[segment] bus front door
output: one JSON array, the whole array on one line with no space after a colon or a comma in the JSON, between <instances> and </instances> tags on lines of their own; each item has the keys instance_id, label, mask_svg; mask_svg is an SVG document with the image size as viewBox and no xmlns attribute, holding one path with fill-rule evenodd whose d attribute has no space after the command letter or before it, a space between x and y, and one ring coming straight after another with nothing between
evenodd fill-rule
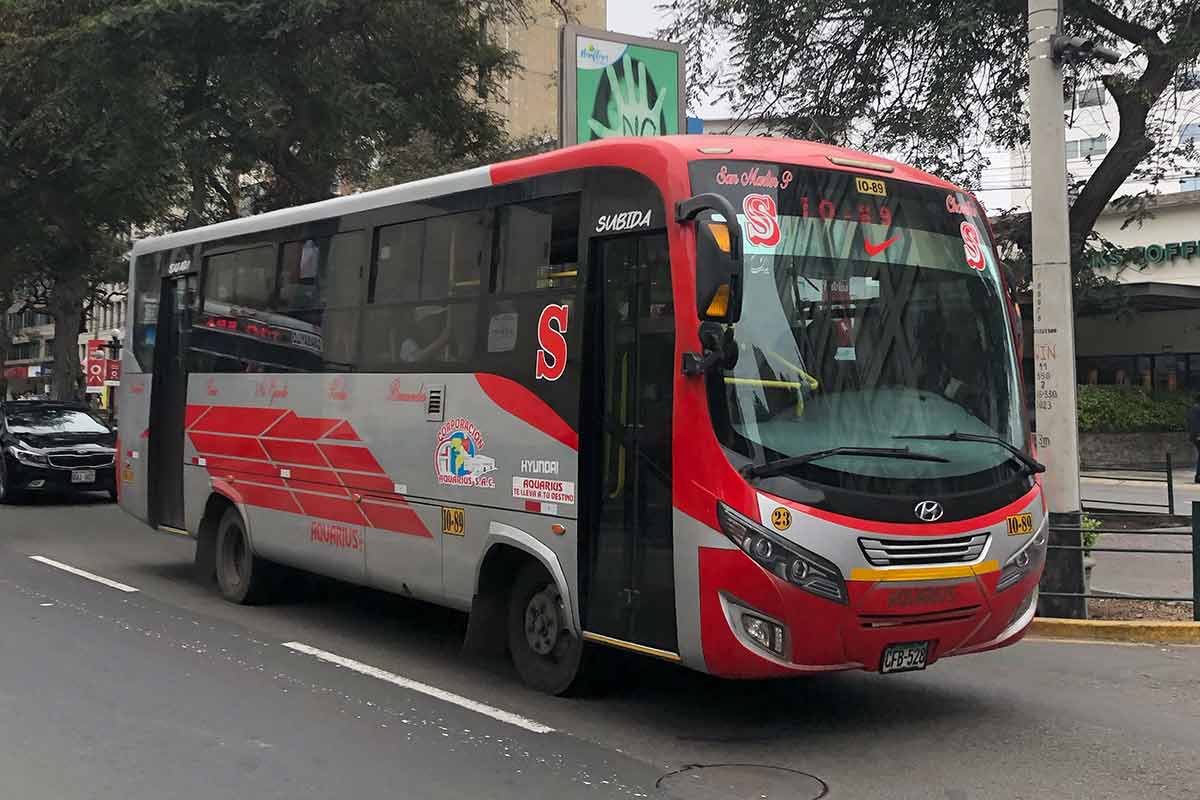
<instances>
[{"instance_id":1,"label":"bus front door","mask_svg":"<svg viewBox=\"0 0 1200 800\"><path fill-rule=\"evenodd\" d=\"M187 394L186 336L191 323L191 311L196 297L197 279L195 275L183 275L165 281L160 307L154 360L155 368L154 383L151 400L149 473L151 524L184 530L183 460Z\"/></svg>"},{"instance_id":2,"label":"bus front door","mask_svg":"<svg viewBox=\"0 0 1200 800\"><path fill-rule=\"evenodd\" d=\"M589 314L590 364L585 394L591 428L584 428L583 452L586 499L582 529L587 532L582 555L585 566L584 627L589 633L674 653L677 649L673 564L671 472L672 434L672 383L674 376L674 318L667 242L665 232L593 240Z\"/></svg>"}]
</instances>

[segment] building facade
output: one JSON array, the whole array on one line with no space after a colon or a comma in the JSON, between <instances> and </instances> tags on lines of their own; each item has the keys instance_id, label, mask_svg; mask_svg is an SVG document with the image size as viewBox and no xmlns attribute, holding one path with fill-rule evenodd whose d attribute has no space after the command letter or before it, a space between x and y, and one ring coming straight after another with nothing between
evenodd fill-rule
<instances>
[{"instance_id":1,"label":"building facade","mask_svg":"<svg viewBox=\"0 0 1200 800\"><path fill-rule=\"evenodd\" d=\"M494 107L505 118L507 132L516 139L534 136L556 138L558 133L558 84L559 30L565 23L563 13L549 0L535 0L531 5L532 22L528 27L519 25L501 26L489 32L500 45L517 52L521 68L505 81L500 96L494 99ZM562 0L558 3L571 17L571 22L602 29L606 26L607 0Z\"/></svg>"},{"instance_id":2,"label":"building facade","mask_svg":"<svg viewBox=\"0 0 1200 800\"><path fill-rule=\"evenodd\" d=\"M1118 249L1092 256L1092 265L1099 274L1118 280L1126 303L1119 313L1077 316L1075 328L1078 381L1082 384L1135 385L1158 391L1200 391L1200 68L1183 69L1172 91L1153 115L1170 139L1169 146L1192 147L1155 176L1136 173L1117 191L1115 198L1149 194L1146 218L1130 222L1128 210L1111 203L1098 220L1093 230ZM1119 116L1112 98L1099 83L1082 84L1063 105L1069 122L1066 132L1066 165L1069 185L1090 178L1119 134ZM1012 208L1024 212L1030 209L1029 155L1027 150L990 152L990 165L985 169L979 198L992 213ZM1026 316L1026 373L1031 375L1032 322Z\"/></svg>"},{"instance_id":3,"label":"building facade","mask_svg":"<svg viewBox=\"0 0 1200 800\"><path fill-rule=\"evenodd\" d=\"M47 313L30 308L26 302L19 300L8 309L6 324L11 340L3 371L7 386L2 399L15 399L30 396L49 396L54 366L53 352L56 334L54 321ZM83 329L76 337L81 366L86 360L87 341L98 339L109 343L115 337L120 343L124 336L123 328L127 311L127 301L124 284L105 284L99 288L97 298L84 322ZM96 401L101 407L109 408L112 392L106 390L97 393Z\"/></svg>"}]
</instances>

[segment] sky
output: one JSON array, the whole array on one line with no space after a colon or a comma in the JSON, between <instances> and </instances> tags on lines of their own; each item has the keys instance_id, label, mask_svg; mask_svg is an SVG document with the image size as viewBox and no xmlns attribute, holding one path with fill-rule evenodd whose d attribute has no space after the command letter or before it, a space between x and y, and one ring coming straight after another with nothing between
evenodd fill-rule
<instances>
[{"instance_id":1,"label":"sky","mask_svg":"<svg viewBox=\"0 0 1200 800\"><path fill-rule=\"evenodd\" d=\"M654 9L660 0L607 0L607 29L611 31L647 37L654 37L658 29L665 26L668 18L667 14ZM702 99L688 109L690 115L695 115L709 119L729 116L727 108Z\"/></svg>"}]
</instances>

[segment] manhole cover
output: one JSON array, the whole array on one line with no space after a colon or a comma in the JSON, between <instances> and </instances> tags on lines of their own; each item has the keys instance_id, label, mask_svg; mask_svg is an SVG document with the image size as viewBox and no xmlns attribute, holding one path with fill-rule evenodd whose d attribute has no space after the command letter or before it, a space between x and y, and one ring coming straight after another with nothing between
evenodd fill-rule
<instances>
[{"instance_id":1,"label":"manhole cover","mask_svg":"<svg viewBox=\"0 0 1200 800\"><path fill-rule=\"evenodd\" d=\"M661 777L656 784L669 797L681 800L816 800L825 796L829 790L827 784L815 776L797 770L765 765L741 764L715 764L711 765L690 765Z\"/></svg>"}]
</instances>

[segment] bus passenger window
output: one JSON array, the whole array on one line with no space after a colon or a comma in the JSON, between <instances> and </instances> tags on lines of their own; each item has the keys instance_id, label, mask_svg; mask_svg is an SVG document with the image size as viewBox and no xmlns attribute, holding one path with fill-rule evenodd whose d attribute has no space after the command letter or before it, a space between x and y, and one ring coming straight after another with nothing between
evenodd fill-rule
<instances>
[{"instance_id":1,"label":"bus passenger window","mask_svg":"<svg viewBox=\"0 0 1200 800\"><path fill-rule=\"evenodd\" d=\"M535 290L575 288L578 282L579 197L574 195L542 199L500 208L500 253L497 292L504 294Z\"/></svg>"},{"instance_id":2,"label":"bus passenger window","mask_svg":"<svg viewBox=\"0 0 1200 800\"><path fill-rule=\"evenodd\" d=\"M365 368L386 371L433 365L457 365L469 361L474 355L478 307L474 301L433 304L392 304L367 306L363 320L363 360Z\"/></svg>"}]
</instances>

